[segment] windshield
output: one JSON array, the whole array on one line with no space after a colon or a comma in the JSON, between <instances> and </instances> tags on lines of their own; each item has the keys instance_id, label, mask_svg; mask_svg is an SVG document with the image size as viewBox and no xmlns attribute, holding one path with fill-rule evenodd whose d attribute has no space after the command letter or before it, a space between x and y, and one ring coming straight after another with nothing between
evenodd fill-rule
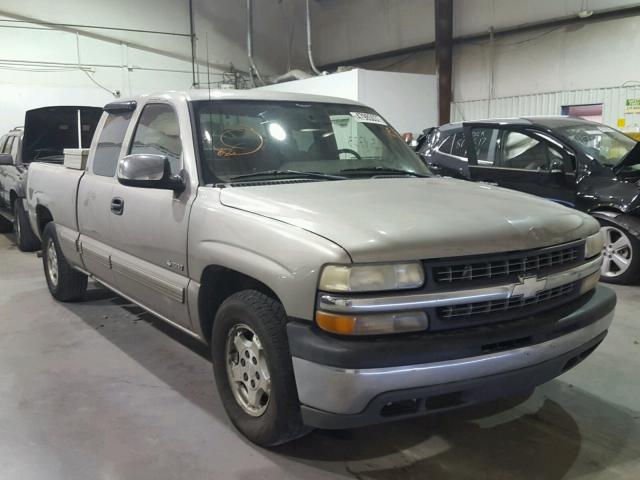
<instances>
[{"instance_id":1,"label":"windshield","mask_svg":"<svg viewBox=\"0 0 640 480\"><path fill-rule=\"evenodd\" d=\"M222 182L249 181L258 177L305 177L317 179L339 179L403 174L419 176L428 175L429 171L405 143L397 132L372 110L361 106L336 104L235 100L193 102L204 181L209 184Z\"/></svg>"},{"instance_id":2,"label":"windshield","mask_svg":"<svg viewBox=\"0 0 640 480\"><path fill-rule=\"evenodd\" d=\"M571 140L574 144L593 157L601 164L608 167L614 167L632 150L636 143L633 139L614 129L604 125L594 124L587 124L583 125L576 125L557 129L563 134Z\"/></svg>"}]
</instances>

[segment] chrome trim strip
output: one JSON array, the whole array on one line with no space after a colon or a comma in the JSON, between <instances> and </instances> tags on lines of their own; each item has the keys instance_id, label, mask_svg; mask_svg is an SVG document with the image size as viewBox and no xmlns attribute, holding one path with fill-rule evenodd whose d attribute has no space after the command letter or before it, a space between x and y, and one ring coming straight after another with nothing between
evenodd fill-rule
<instances>
[{"instance_id":1,"label":"chrome trim strip","mask_svg":"<svg viewBox=\"0 0 640 480\"><path fill-rule=\"evenodd\" d=\"M484 355L434 363L384 368L362 369L345 369L318 364L293 356L293 364L299 399L302 404L328 412L340 414L356 414L363 411L371 399L382 393L404 389L424 387L480 378L515 370L547 361L580 347L607 330L613 319L614 310L586 327L549 341L516 349Z\"/></svg>"},{"instance_id":2,"label":"chrome trim strip","mask_svg":"<svg viewBox=\"0 0 640 480\"><path fill-rule=\"evenodd\" d=\"M114 263L114 260L111 256L111 264L113 271L122 275L150 289L155 291L159 294L170 298L180 303L184 303L184 288L157 277L139 269L122 264L117 259Z\"/></svg>"},{"instance_id":3,"label":"chrome trim strip","mask_svg":"<svg viewBox=\"0 0 640 480\"><path fill-rule=\"evenodd\" d=\"M328 294L321 294L318 301L318 309L326 312L352 314L410 310L489 301L494 300L506 300L514 296L514 290L523 283L512 283L503 285L474 289L461 290L433 293L426 293L407 295L399 295L358 298ZM539 281L544 282L543 290L559 287L582 279L600 270L602 256L596 258L574 268L539 279Z\"/></svg>"}]
</instances>

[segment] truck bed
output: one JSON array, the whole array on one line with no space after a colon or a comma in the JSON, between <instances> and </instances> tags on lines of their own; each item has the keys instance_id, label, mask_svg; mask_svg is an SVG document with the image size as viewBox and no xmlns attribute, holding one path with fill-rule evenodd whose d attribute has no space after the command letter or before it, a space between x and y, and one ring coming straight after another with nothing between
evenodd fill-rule
<instances>
[{"instance_id":1,"label":"truck bed","mask_svg":"<svg viewBox=\"0 0 640 480\"><path fill-rule=\"evenodd\" d=\"M76 258L77 254L74 245L78 235L78 227L76 209L78 187L80 180L84 174L84 170L77 170L54 164L34 162L30 165L27 183L27 202L31 225L37 236L41 237L41 232L38 227L38 220L37 215L45 209L50 213L55 222L61 246L65 255L71 259Z\"/></svg>"}]
</instances>

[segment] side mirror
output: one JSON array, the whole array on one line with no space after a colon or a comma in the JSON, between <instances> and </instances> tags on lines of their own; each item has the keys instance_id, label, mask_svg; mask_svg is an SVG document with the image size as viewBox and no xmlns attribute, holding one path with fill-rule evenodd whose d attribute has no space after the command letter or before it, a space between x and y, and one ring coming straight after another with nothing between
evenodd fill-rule
<instances>
[{"instance_id":1,"label":"side mirror","mask_svg":"<svg viewBox=\"0 0 640 480\"><path fill-rule=\"evenodd\" d=\"M166 189L176 191L183 191L185 188L185 179L180 175L172 175L171 170L171 166L168 158L162 155L148 154L133 154L124 157L118 168L118 180L122 185L144 188Z\"/></svg>"},{"instance_id":2,"label":"side mirror","mask_svg":"<svg viewBox=\"0 0 640 480\"><path fill-rule=\"evenodd\" d=\"M4 153L0 153L0 165L13 165L13 158L11 154Z\"/></svg>"}]
</instances>

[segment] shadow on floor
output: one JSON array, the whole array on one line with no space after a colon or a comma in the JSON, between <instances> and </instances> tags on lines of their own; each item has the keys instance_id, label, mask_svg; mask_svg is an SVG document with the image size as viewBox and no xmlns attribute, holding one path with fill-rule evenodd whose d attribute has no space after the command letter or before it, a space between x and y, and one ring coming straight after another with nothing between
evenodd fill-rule
<instances>
[{"instance_id":1,"label":"shadow on floor","mask_svg":"<svg viewBox=\"0 0 640 480\"><path fill-rule=\"evenodd\" d=\"M265 452L276 464L297 461L328 472L336 472L336 465L342 465L348 474L359 479L387 480L400 478L404 480L483 479L555 480L565 478L571 469L571 477L605 470L617 464L640 458L640 429L637 413L627 411L600 398L556 380L543 387L531 399L521 398L468 408L454 412L359 429L340 431L316 431L297 441ZM218 419L229 425L214 387L207 347L124 299L103 288L88 290L85 301L67 306L102 335L171 388ZM180 350L163 337L135 331L135 325L143 320L188 348ZM587 458L576 464L579 455ZM119 313L104 315L105 310ZM529 408L521 407L524 400Z\"/></svg>"}]
</instances>

